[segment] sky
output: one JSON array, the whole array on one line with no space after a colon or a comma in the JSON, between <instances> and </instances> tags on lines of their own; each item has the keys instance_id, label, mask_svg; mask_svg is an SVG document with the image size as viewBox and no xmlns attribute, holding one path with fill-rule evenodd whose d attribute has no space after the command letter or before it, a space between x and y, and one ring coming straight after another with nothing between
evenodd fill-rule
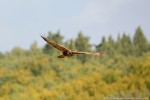
<instances>
[{"instance_id":1,"label":"sky","mask_svg":"<svg viewBox=\"0 0 150 100\"><path fill-rule=\"evenodd\" d=\"M125 32L131 36L133 36L137 27L140 26L148 40L150 41L150 0L0 0L0 52L12 51L12 47L13 48L18 46L24 49L29 49L31 44L36 41L39 47L43 46L46 42L41 39L40 35L43 34L47 35L48 32L56 32L59 30L61 34L65 37L65 41L66 40L77 37L78 32L82 31L84 35L90 37L90 42L93 44L99 44L103 35L107 37L111 34L114 39L116 39L119 32L121 34Z\"/></svg>"}]
</instances>

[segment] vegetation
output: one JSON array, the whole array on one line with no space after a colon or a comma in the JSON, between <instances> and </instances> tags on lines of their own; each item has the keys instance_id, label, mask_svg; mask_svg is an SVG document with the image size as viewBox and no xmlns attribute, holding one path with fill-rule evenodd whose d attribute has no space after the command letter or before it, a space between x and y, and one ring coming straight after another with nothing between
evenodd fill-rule
<instances>
[{"instance_id":1,"label":"vegetation","mask_svg":"<svg viewBox=\"0 0 150 100\"><path fill-rule=\"evenodd\" d=\"M49 38L54 40L72 49L82 50L89 51L103 51L106 53L101 57L94 56L88 55L81 55L63 59L56 58L61 53L57 51L47 44L41 48L37 47L37 43L35 42L32 44L30 50L24 50L19 47L12 48L11 52L0 53L0 100L99 100L103 99L107 97L140 97L142 98L149 97L150 89L150 44L144 35L142 28L138 27L133 38L125 33L121 36L119 34L117 40L114 40L110 35L107 40L107 37L103 37L101 42L93 50L89 41L89 37L84 36L82 32L79 33L76 39L72 39L65 42L63 42L63 37L59 31L56 33L49 32Z\"/></svg>"}]
</instances>

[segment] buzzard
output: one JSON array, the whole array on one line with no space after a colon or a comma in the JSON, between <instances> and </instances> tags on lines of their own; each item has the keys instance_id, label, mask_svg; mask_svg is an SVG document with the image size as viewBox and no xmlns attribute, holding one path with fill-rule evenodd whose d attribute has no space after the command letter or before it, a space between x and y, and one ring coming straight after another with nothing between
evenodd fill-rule
<instances>
[{"instance_id":1,"label":"buzzard","mask_svg":"<svg viewBox=\"0 0 150 100\"><path fill-rule=\"evenodd\" d=\"M50 40L47 38L43 36L41 36L47 43L51 45L57 49L62 52L62 55L58 56L58 58L62 58L69 57L73 56L77 54L88 54L95 55L99 56L103 54L103 52L85 52L74 50L72 50L68 49L61 45L51 40Z\"/></svg>"}]
</instances>

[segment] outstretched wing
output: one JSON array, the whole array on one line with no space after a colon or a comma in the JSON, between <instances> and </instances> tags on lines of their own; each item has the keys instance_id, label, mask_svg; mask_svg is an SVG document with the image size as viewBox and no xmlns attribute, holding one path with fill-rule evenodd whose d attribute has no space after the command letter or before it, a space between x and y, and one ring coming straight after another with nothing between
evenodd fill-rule
<instances>
[{"instance_id":1,"label":"outstretched wing","mask_svg":"<svg viewBox=\"0 0 150 100\"><path fill-rule=\"evenodd\" d=\"M77 54L88 54L100 56L104 53L102 52L84 52L76 51L72 53Z\"/></svg>"},{"instance_id":2,"label":"outstretched wing","mask_svg":"<svg viewBox=\"0 0 150 100\"><path fill-rule=\"evenodd\" d=\"M61 45L54 42L43 36L41 36L45 41L57 49L63 52L64 51L70 51L70 50L62 46Z\"/></svg>"}]
</instances>

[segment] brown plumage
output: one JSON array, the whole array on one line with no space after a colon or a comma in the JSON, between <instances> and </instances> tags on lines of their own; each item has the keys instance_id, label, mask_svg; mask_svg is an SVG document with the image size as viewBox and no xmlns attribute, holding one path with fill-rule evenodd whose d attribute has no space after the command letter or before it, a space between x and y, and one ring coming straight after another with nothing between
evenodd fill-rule
<instances>
[{"instance_id":1,"label":"brown plumage","mask_svg":"<svg viewBox=\"0 0 150 100\"><path fill-rule=\"evenodd\" d=\"M61 45L56 43L55 42L50 40L47 38L43 36L41 36L47 43L51 45L57 49L62 52L62 55L58 56L58 58L63 58L73 56L76 54L88 54L100 56L104 53L102 52L83 52L75 50L72 50L68 49Z\"/></svg>"}]
</instances>

